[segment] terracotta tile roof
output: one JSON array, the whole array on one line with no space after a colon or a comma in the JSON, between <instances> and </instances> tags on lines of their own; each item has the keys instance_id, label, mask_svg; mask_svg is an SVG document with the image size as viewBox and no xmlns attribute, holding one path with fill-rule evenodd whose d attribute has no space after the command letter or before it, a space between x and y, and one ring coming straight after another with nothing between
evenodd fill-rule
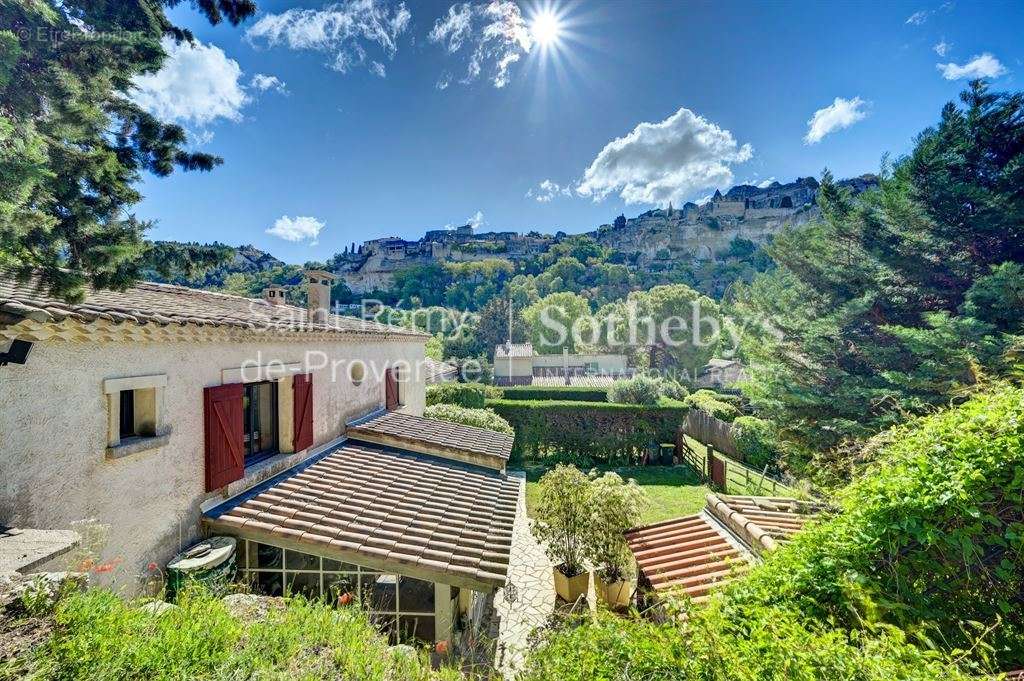
<instances>
[{"instance_id":1,"label":"terracotta tile roof","mask_svg":"<svg viewBox=\"0 0 1024 681\"><path fill-rule=\"evenodd\" d=\"M426 337L422 332L360 319L330 314L323 322L311 321L307 309L289 305L272 305L262 300L171 285L143 282L124 291L88 290L84 302L76 304L69 304L48 294L33 278L23 283L0 271L0 312L14 318L25 318L40 322L58 322L69 319L87 323L100 319L116 323L171 325L203 327L230 327L244 329L377 334L397 336Z\"/></svg>"},{"instance_id":2,"label":"terracotta tile roof","mask_svg":"<svg viewBox=\"0 0 1024 681\"><path fill-rule=\"evenodd\" d=\"M729 581L749 567L748 555L729 539L712 520L702 513L633 529L627 533L627 542L634 555L642 578L655 590L678 590L695 599L701 599L715 586Z\"/></svg>"},{"instance_id":3,"label":"terracotta tile roof","mask_svg":"<svg viewBox=\"0 0 1024 681\"><path fill-rule=\"evenodd\" d=\"M378 414L349 425L346 433L352 438L379 442L385 439L384 443L425 449L430 453L446 457L451 453L461 452L471 456L476 455L496 460L501 468L508 459L513 445L513 436L484 429L392 411Z\"/></svg>"},{"instance_id":4,"label":"terracotta tile roof","mask_svg":"<svg viewBox=\"0 0 1024 681\"><path fill-rule=\"evenodd\" d=\"M757 555L790 537L824 508L821 504L782 498L719 495L709 494L703 513L632 529L625 536L643 578L655 591L677 589L698 601L704 599L712 587L727 583L746 570Z\"/></svg>"},{"instance_id":5,"label":"terracotta tile roof","mask_svg":"<svg viewBox=\"0 0 1024 681\"><path fill-rule=\"evenodd\" d=\"M372 568L388 570L451 584L480 588L503 586L507 573L513 525L521 482L496 471L378 445L346 441L331 451L207 512L204 521L216 531L288 546Z\"/></svg>"},{"instance_id":6,"label":"terracotta tile roof","mask_svg":"<svg viewBox=\"0 0 1024 681\"><path fill-rule=\"evenodd\" d=\"M495 358L517 358L532 357L534 354L532 343L512 344L505 343L496 346L495 353Z\"/></svg>"}]
</instances>

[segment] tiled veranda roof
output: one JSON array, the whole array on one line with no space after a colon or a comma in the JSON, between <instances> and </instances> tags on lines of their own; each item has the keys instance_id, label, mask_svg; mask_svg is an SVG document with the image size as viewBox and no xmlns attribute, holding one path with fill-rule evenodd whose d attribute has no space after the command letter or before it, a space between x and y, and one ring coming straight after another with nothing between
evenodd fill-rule
<instances>
[{"instance_id":1,"label":"tiled veranda roof","mask_svg":"<svg viewBox=\"0 0 1024 681\"><path fill-rule=\"evenodd\" d=\"M15 319L23 318L41 322L60 322L66 319L88 323L100 319L115 323L150 324L159 326L230 327L242 329L327 332L415 337L426 337L423 333L405 328L331 314L323 321L312 320L307 309L285 304L271 305L263 300L172 285L142 282L124 291L87 290L84 302L69 304L38 287L38 280L31 279L23 283L6 273L0 271L0 313Z\"/></svg>"},{"instance_id":2,"label":"tiled veranda roof","mask_svg":"<svg viewBox=\"0 0 1024 681\"><path fill-rule=\"evenodd\" d=\"M633 529L627 535L627 541L643 577L655 590L677 589L696 600L705 596L713 586L730 580L748 567L748 558L744 551L729 541L713 521L702 513Z\"/></svg>"},{"instance_id":3,"label":"tiled veranda roof","mask_svg":"<svg viewBox=\"0 0 1024 681\"><path fill-rule=\"evenodd\" d=\"M285 473L250 492L208 511L205 522L214 530L335 558L343 561L445 583L479 589L503 586L506 576L520 481L497 471L397 449L348 440L315 460Z\"/></svg>"},{"instance_id":4,"label":"tiled veranda roof","mask_svg":"<svg viewBox=\"0 0 1024 681\"><path fill-rule=\"evenodd\" d=\"M509 459L513 444L513 437L502 433L440 420L421 417L390 410L349 426L347 432L350 437L373 441L387 440L385 444L415 447L418 451L422 448L442 456L453 450L495 459L501 466Z\"/></svg>"},{"instance_id":5,"label":"tiled veranda roof","mask_svg":"<svg viewBox=\"0 0 1024 681\"><path fill-rule=\"evenodd\" d=\"M820 504L783 498L719 495L709 494L703 513L632 529L626 533L627 542L636 560L639 571L654 590L679 590L697 600L702 600L713 587L726 583L749 568L756 555L787 539L804 526L824 506Z\"/></svg>"}]
</instances>

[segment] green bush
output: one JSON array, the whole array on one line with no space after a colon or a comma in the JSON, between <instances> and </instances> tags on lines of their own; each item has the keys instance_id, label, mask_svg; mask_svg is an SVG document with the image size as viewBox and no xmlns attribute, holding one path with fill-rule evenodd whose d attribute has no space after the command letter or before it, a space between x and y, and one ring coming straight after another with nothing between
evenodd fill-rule
<instances>
[{"instance_id":1,"label":"green bush","mask_svg":"<svg viewBox=\"0 0 1024 681\"><path fill-rule=\"evenodd\" d=\"M524 681L609 679L628 678L682 680L729 679L859 679L990 679L989 672L1024 667L1024 468L1024 389L1006 388L892 431L874 462L837 497L840 513L816 522L702 605L679 603L688 616L660 623L605 614L548 631L526 663Z\"/></svg>"},{"instance_id":2,"label":"green bush","mask_svg":"<svg viewBox=\"0 0 1024 681\"><path fill-rule=\"evenodd\" d=\"M490 409L471 409L452 404L436 404L427 407L424 411L424 416L428 418L443 420L493 431L510 435L514 435L513 428L507 421Z\"/></svg>"},{"instance_id":3,"label":"green bush","mask_svg":"<svg viewBox=\"0 0 1024 681\"><path fill-rule=\"evenodd\" d=\"M618 380L608 389L608 401L619 404L652 405L656 404L661 394L660 380L644 375L638 375L631 378Z\"/></svg>"},{"instance_id":4,"label":"green bush","mask_svg":"<svg viewBox=\"0 0 1024 681\"><path fill-rule=\"evenodd\" d=\"M753 606L785 600L798 605L805 616L854 628L864 621L885 621L908 630L923 631L934 628L928 635L947 644L970 648L968 621L988 626L1003 618L995 637L1008 664L1024 667L1024 538L1024 389L1009 388L976 397L960 406L893 430L877 457L856 480L837 495L844 513L803 533L773 555L762 568L735 588L734 601Z\"/></svg>"},{"instance_id":5,"label":"green bush","mask_svg":"<svg viewBox=\"0 0 1024 681\"><path fill-rule=\"evenodd\" d=\"M609 402L625 404L656 404L660 398L667 398L675 400L683 400L688 394L687 389L674 380L658 377L653 377L641 374L631 378L615 381L607 393Z\"/></svg>"},{"instance_id":6,"label":"green bush","mask_svg":"<svg viewBox=\"0 0 1024 681\"><path fill-rule=\"evenodd\" d=\"M702 410L723 421L730 422L742 414L736 403L738 399L734 396L724 395L702 388L687 396L683 401L688 407Z\"/></svg>"},{"instance_id":7,"label":"green bush","mask_svg":"<svg viewBox=\"0 0 1024 681\"><path fill-rule=\"evenodd\" d=\"M260 679L337 678L372 680L410 679L415 680L462 678L452 669L433 672L426 654L404 657L395 653L359 608L339 608L298 598L287 600L284 609L270 609L264 619L241 620L231 616L223 602L198 589L190 588L178 600L179 607L157 616L140 609L141 601L126 601L108 590L94 589L64 597L55 607L53 635L15 668L0 666L0 677L38 680L61 679Z\"/></svg>"},{"instance_id":8,"label":"green bush","mask_svg":"<svg viewBox=\"0 0 1024 681\"><path fill-rule=\"evenodd\" d=\"M656 623L643 616L621 616L602 610L593 618L572 619L542 634L542 642L527 659L521 681L578 681L636 679L666 681L704 681L710 679L734 679L790 681L815 681L838 679L865 681L889 681L896 679L947 681L968 681L974 677L963 672L948 656L912 645L901 631L886 627L874 635L861 635L809 625L789 610L780 607L744 614L746 621L739 624L725 618L718 609L708 608L689 613L689 621Z\"/></svg>"},{"instance_id":9,"label":"green bush","mask_svg":"<svg viewBox=\"0 0 1024 681\"><path fill-rule=\"evenodd\" d=\"M580 387L570 386L551 386L545 387L520 386L501 388L501 394L494 399L521 400L551 400L597 402L607 402L607 390L603 388Z\"/></svg>"},{"instance_id":10,"label":"green bush","mask_svg":"<svg viewBox=\"0 0 1024 681\"><path fill-rule=\"evenodd\" d=\"M426 405L447 404L452 404L471 409L479 409L484 407L488 396L487 391L488 386L477 383L462 383L451 382L428 385L426 392Z\"/></svg>"},{"instance_id":11,"label":"green bush","mask_svg":"<svg viewBox=\"0 0 1024 681\"><path fill-rule=\"evenodd\" d=\"M583 455L602 462L637 462L652 443L674 442L677 430L684 421L687 409L682 403L662 398L656 406L566 401L492 400L486 404L511 424L516 434L513 456L540 459L548 456L561 457Z\"/></svg>"},{"instance_id":12,"label":"green bush","mask_svg":"<svg viewBox=\"0 0 1024 681\"><path fill-rule=\"evenodd\" d=\"M739 416L733 421L731 431L740 457L750 466L757 469L774 464L778 461L779 455L777 436L775 427L771 422L751 416Z\"/></svg>"},{"instance_id":13,"label":"green bush","mask_svg":"<svg viewBox=\"0 0 1024 681\"><path fill-rule=\"evenodd\" d=\"M580 574L585 570L584 562L588 557L592 515L593 489L588 476L573 466L558 465L542 476L539 482L540 499L534 512L535 520L532 530L537 539L541 542L554 566L570 577Z\"/></svg>"}]
</instances>

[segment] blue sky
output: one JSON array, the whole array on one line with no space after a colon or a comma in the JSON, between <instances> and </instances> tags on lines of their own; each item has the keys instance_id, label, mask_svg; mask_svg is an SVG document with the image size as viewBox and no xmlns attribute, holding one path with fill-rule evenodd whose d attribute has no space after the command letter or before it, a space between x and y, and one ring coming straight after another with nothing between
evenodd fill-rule
<instances>
[{"instance_id":1,"label":"blue sky","mask_svg":"<svg viewBox=\"0 0 1024 681\"><path fill-rule=\"evenodd\" d=\"M608 2L474 4L355 0L337 3L260 2L260 15L240 27L209 27L184 3L172 12L173 20L194 30L200 44L176 49L164 72L141 80L136 98L159 115L182 122L202 149L224 157L225 164L209 174L193 173L146 179L137 216L158 221L153 238L254 244L292 263L326 258L350 243L387 235L417 238L425 230L479 219L483 229L581 233L624 213L630 217L668 200L694 199L743 181L790 180L829 168L840 177L875 171L884 152L906 153L916 133L936 120L942 105L957 96L971 74L989 74L996 89L1018 89L1024 69L1024 4L1007 2L900 3ZM559 16L555 42L531 21L544 12ZM476 52L479 75L469 72Z\"/></svg>"}]
</instances>

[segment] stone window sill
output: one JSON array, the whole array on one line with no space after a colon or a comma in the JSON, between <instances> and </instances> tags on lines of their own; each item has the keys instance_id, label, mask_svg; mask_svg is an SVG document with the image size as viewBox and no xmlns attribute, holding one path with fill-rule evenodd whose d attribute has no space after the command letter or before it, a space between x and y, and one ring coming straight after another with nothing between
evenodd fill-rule
<instances>
[{"instance_id":1,"label":"stone window sill","mask_svg":"<svg viewBox=\"0 0 1024 681\"><path fill-rule=\"evenodd\" d=\"M108 446L106 450L106 459L111 460L120 459L129 456L165 446L169 443L170 435L170 431L166 431L157 436L141 437L136 437L125 439L115 446Z\"/></svg>"}]
</instances>

